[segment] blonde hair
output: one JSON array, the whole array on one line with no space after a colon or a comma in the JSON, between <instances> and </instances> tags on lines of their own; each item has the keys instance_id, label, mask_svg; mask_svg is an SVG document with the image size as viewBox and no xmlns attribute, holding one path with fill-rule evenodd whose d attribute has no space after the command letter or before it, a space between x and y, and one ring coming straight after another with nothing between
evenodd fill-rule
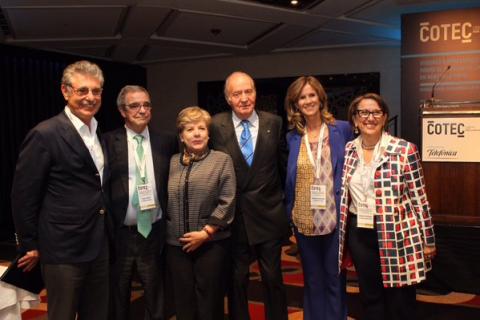
<instances>
[{"instance_id":1,"label":"blonde hair","mask_svg":"<svg viewBox=\"0 0 480 320\"><path fill-rule=\"evenodd\" d=\"M177 130L179 134L183 131L187 124L202 121L209 127L211 123L211 117L209 113L205 110L197 106L192 106L184 108L180 111L178 115L176 120L176 124Z\"/></svg>"},{"instance_id":2,"label":"blonde hair","mask_svg":"<svg viewBox=\"0 0 480 320\"><path fill-rule=\"evenodd\" d=\"M320 105L321 117L322 121L328 124L332 124L335 120L332 114L328 110L328 99L325 90L319 81L314 76L301 76L294 81L289 87L285 99L285 108L290 129L295 128L299 134L304 134L305 130L306 121L303 115L299 110L297 104L303 88L308 84L315 90L319 99Z\"/></svg>"}]
</instances>

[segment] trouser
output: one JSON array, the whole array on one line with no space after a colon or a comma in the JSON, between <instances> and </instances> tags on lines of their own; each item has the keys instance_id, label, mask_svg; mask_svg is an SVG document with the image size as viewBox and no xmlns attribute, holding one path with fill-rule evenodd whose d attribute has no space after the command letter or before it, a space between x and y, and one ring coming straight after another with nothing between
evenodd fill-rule
<instances>
[{"instance_id":1,"label":"trouser","mask_svg":"<svg viewBox=\"0 0 480 320\"><path fill-rule=\"evenodd\" d=\"M167 262L173 285L177 320L224 320L224 296L226 281L226 272L225 268L229 245L229 240L218 240L204 243L201 247L190 253L183 251L181 246L167 245L166 251Z\"/></svg>"},{"instance_id":2,"label":"trouser","mask_svg":"<svg viewBox=\"0 0 480 320\"><path fill-rule=\"evenodd\" d=\"M406 286L400 287L384 288L381 272L377 232L375 229L357 228L357 222L356 215L351 214L349 217L348 236L348 245L358 278L360 290L360 299L364 309L364 320L400 320L402 319L415 320L416 290L415 286Z\"/></svg>"},{"instance_id":3,"label":"trouser","mask_svg":"<svg viewBox=\"0 0 480 320\"><path fill-rule=\"evenodd\" d=\"M107 319L109 295L109 260L108 256L107 239L104 244L97 258L92 261L88 262L72 264L42 264L42 273L47 291L48 299L48 320L75 320L77 315L79 320L103 320Z\"/></svg>"}]
</instances>

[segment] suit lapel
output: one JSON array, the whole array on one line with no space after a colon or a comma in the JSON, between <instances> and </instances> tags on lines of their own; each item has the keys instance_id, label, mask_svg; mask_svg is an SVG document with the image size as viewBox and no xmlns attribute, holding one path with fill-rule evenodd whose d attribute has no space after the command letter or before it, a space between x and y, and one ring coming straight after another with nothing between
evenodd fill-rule
<instances>
[{"instance_id":1,"label":"suit lapel","mask_svg":"<svg viewBox=\"0 0 480 320\"><path fill-rule=\"evenodd\" d=\"M162 159L160 152L163 149L159 147L155 147L160 143L157 136L150 131L150 147L152 155L152 159L153 163L155 179L155 184L157 191L158 195L162 193L160 191L162 187L160 174L162 171L160 167ZM164 208L161 209L165 210Z\"/></svg>"},{"instance_id":2,"label":"suit lapel","mask_svg":"<svg viewBox=\"0 0 480 320\"><path fill-rule=\"evenodd\" d=\"M259 119L258 124L258 130L253 159L251 167L249 166L243 156L237 142L238 149L244 165L245 167L245 175L244 184L248 184L250 180L254 178L256 172L258 172L257 167L262 165L262 153L259 147L265 145L268 141L272 141L268 137L271 133L270 123L262 116L260 112L257 113Z\"/></svg>"},{"instance_id":3,"label":"suit lapel","mask_svg":"<svg viewBox=\"0 0 480 320\"><path fill-rule=\"evenodd\" d=\"M390 154L395 153L396 146L395 145L395 141L387 134L383 133L380 144L380 152L382 152L377 168L390 159Z\"/></svg>"},{"instance_id":4,"label":"suit lapel","mask_svg":"<svg viewBox=\"0 0 480 320\"><path fill-rule=\"evenodd\" d=\"M255 170L251 170L256 162L256 152L254 154L254 158L252 164L252 168L248 165L241 151L236 134L231 113L228 113L221 123L221 128L220 133L222 133L222 138L224 142L224 146L228 149L228 152L232 159L235 165L235 169L237 174L237 183L239 190L243 190L248 184L254 171ZM256 146L260 145L257 136L257 141ZM254 149L257 151L258 149Z\"/></svg>"},{"instance_id":5,"label":"suit lapel","mask_svg":"<svg viewBox=\"0 0 480 320\"><path fill-rule=\"evenodd\" d=\"M241 151L235 131L234 124L230 112L229 115L221 125L223 127L221 131L225 133L225 136L222 138L226 140L225 146L229 149L229 153L235 163L241 165L242 169L246 171L250 168L249 167Z\"/></svg>"},{"instance_id":6,"label":"suit lapel","mask_svg":"<svg viewBox=\"0 0 480 320\"><path fill-rule=\"evenodd\" d=\"M331 152L331 156L332 166L334 169L334 176L337 169L338 153L343 151L341 150L336 150L344 144L339 143L339 135L338 128L334 125L328 125L330 137L329 140ZM342 169L341 167L340 170Z\"/></svg>"},{"instance_id":7,"label":"suit lapel","mask_svg":"<svg viewBox=\"0 0 480 320\"><path fill-rule=\"evenodd\" d=\"M258 131L254 155L251 168L253 172L256 166L257 167L260 162L262 153L260 152L259 147L260 146L264 145L265 142L269 140L267 136L271 133L271 129L268 122L266 120L261 114L260 112L257 112L259 120L258 123Z\"/></svg>"},{"instance_id":8,"label":"suit lapel","mask_svg":"<svg viewBox=\"0 0 480 320\"><path fill-rule=\"evenodd\" d=\"M116 165L119 167L119 172L122 172L121 177L123 189L124 193L128 195L129 193L128 174L129 170L128 165L128 144L126 132L125 128L120 129L115 136L114 150L116 155L115 159L118 161Z\"/></svg>"},{"instance_id":9,"label":"suit lapel","mask_svg":"<svg viewBox=\"0 0 480 320\"><path fill-rule=\"evenodd\" d=\"M58 118L61 124L62 130L61 138L69 145L73 152L77 154L94 172L98 172L94 162L90 153L82 139L80 135L75 128L64 112L62 112Z\"/></svg>"},{"instance_id":10,"label":"suit lapel","mask_svg":"<svg viewBox=\"0 0 480 320\"><path fill-rule=\"evenodd\" d=\"M347 168L345 173L346 177L345 181L346 185L350 185L351 179L354 173L358 166L360 160L357 152L355 147L351 147L353 148L348 152L346 158L345 156L345 161L347 165Z\"/></svg>"},{"instance_id":11,"label":"suit lapel","mask_svg":"<svg viewBox=\"0 0 480 320\"><path fill-rule=\"evenodd\" d=\"M102 133L98 125L97 130L97 136L99 140L101 147L104 159L103 178L103 183L104 183L110 179L109 157L106 146L105 141L102 136Z\"/></svg>"}]
</instances>

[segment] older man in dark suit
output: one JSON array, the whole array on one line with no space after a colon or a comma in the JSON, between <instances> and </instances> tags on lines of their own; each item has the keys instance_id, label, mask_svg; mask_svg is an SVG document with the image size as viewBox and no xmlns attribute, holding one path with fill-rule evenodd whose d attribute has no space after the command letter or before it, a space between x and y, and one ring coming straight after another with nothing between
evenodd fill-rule
<instances>
[{"instance_id":1,"label":"older man in dark suit","mask_svg":"<svg viewBox=\"0 0 480 320\"><path fill-rule=\"evenodd\" d=\"M210 137L213 149L222 151L230 155L233 160L237 179L237 195L236 216L232 228L232 281L229 297L229 319L249 320L247 294L249 267L253 256L257 257L264 286L266 290L265 303L266 318L270 320L288 319L285 293L281 270L281 245L290 232L283 202L282 182L286 158L281 117L261 111L255 111L256 91L253 79L248 74L241 72L234 72L225 81L225 97L233 111L219 114L213 118Z\"/></svg>"},{"instance_id":2,"label":"older man in dark suit","mask_svg":"<svg viewBox=\"0 0 480 320\"><path fill-rule=\"evenodd\" d=\"M103 173L108 171L104 166L107 162L97 132L97 122L94 117L100 107L102 90L104 80L102 72L97 65L87 61L80 61L68 66L63 73L61 90L67 104L64 110L58 115L39 124L29 132L22 145L16 168L12 191L12 211L20 246L26 253L19 261L18 265L26 271L31 270L40 259L42 272L48 293L48 320L74 320L78 314L79 319L96 319L103 320L107 317L108 293L108 257L106 227L108 220L103 189L107 179Z\"/></svg>"},{"instance_id":3,"label":"older man in dark suit","mask_svg":"<svg viewBox=\"0 0 480 320\"><path fill-rule=\"evenodd\" d=\"M162 253L165 240L165 220L167 201L167 188L170 158L179 148L174 134L155 133L148 127L153 109L149 94L144 87L128 85L121 89L117 99L118 109L125 121L125 126L106 134L105 138L111 174L111 182L109 192L115 225L115 246L116 258L112 268L112 290L113 308L110 315L110 319L120 320L129 318L131 283L135 269L144 288L145 320L159 320L164 319L163 271Z\"/></svg>"}]
</instances>

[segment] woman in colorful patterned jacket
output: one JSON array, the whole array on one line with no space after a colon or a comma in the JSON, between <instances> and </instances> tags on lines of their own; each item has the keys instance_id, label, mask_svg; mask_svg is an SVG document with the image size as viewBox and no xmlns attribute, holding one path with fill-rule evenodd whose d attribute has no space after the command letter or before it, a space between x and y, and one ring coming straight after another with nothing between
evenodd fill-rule
<instances>
[{"instance_id":1,"label":"woman in colorful patterned jacket","mask_svg":"<svg viewBox=\"0 0 480 320\"><path fill-rule=\"evenodd\" d=\"M327 95L319 81L311 76L304 76L295 80L288 89L285 104L289 122L293 130L288 133L287 138L289 153L285 191L287 214L293 223L305 278L304 297L304 320L345 320L347 315L346 309L345 274L338 275L338 246L339 230L338 226L343 162L346 142L353 139L353 133L349 124L345 121L336 121L328 111Z\"/></svg>"},{"instance_id":2,"label":"woman in colorful patterned jacket","mask_svg":"<svg viewBox=\"0 0 480 320\"><path fill-rule=\"evenodd\" d=\"M357 138L347 144L343 171L340 228L339 262L342 261L345 245L349 250L358 276L361 302L364 308L365 315L364 319L405 319L414 318L416 295L416 284L425 280L427 271L431 269L430 261L436 252L433 225L425 189L424 179L419 154L415 145L385 132L390 111L380 95L369 93L355 98L349 108L348 115L349 121L360 134Z\"/></svg>"}]
</instances>

